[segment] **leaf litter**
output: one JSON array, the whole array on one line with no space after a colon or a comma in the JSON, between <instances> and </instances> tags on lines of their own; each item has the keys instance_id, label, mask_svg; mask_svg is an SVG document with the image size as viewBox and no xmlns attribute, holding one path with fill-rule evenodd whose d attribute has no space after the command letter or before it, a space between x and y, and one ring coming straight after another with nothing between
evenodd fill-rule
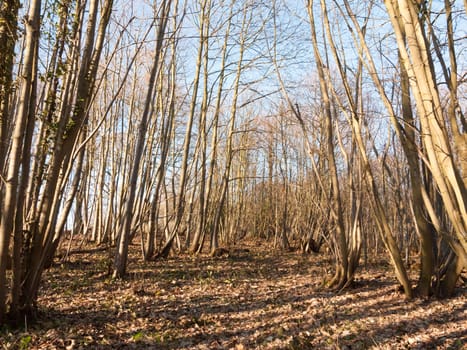
<instances>
[{"instance_id":1,"label":"leaf litter","mask_svg":"<svg viewBox=\"0 0 467 350\"><path fill-rule=\"evenodd\" d=\"M0 334L0 349L258 349L467 349L467 314L466 285L459 286L455 296L447 300L428 299L406 300L400 292L392 272L387 265L374 263L360 268L353 286L339 294L322 288L324 279L331 276L323 276L325 258L319 255L305 256L299 253L271 251L252 244L227 257L217 257L181 255L153 262L140 262L137 247L132 247L129 266L130 273L125 280L112 280L103 273L104 260L109 258L105 252L85 255L72 255L67 263L55 265L45 273L39 299L40 319L24 328L12 330L4 327Z\"/></svg>"}]
</instances>

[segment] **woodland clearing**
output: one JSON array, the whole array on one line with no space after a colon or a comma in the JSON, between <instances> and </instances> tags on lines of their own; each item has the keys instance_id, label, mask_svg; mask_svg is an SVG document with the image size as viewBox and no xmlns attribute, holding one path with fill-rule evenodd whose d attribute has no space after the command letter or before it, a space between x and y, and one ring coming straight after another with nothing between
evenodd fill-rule
<instances>
[{"instance_id":1,"label":"woodland clearing","mask_svg":"<svg viewBox=\"0 0 467 350\"><path fill-rule=\"evenodd\" d=\"M466 285L460 286L453 297L445 300L429 299L406 300L400 291L391 267L385 263L373 262L361 267L352 286L339 294L323 289L323 283L333 275L325 269L329 264L322 255L303 255L297 252L279 252L252 244L239 249L233 249L228 256L216 257L180 255L152 262L141 262L137 246L132 246L130 257L130 273L126 279L114 280L107 276L109 260L105 251L89 254L73 254L66 262L58 263L46 271L38 300L40 313L37 322L16 329L2 328L0 335L1 349L271 349L465 349L467 342L467 310Z\"/></svg>"}]
</instances>

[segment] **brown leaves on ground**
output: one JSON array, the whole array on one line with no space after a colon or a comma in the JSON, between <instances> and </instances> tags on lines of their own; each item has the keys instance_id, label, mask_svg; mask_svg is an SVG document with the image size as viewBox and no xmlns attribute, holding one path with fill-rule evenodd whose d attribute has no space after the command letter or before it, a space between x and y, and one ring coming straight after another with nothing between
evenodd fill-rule
<instances>
[{"instance_id":1,"label":"brown leaves on ground","mask_svg":"<svg viewBox=\"0 0 467 350\"><path fill-rule=\"evenodd\" d=\"M41 316L37 323L21 330L3 329L0 334L0 348L35 349L232 349L240 350L249 349L463 349L467 342L467 314L466 287L460 288L455 297L447 300L419 300L407 301L397 290L397 285L390 267L384 266L362 268L353 287L339 294L321 289L327 263L319 256L305 256L295 253L283 253L251 249L239 250L224 258L180 256L156 262L142 263L136 255L131 258L129 267L131 272L126 280L112 280L105 276L107 261L105 252L91 255L74 255L68 263L56 266L46 272L40 298Z\"/></svg>"}]
</instances>

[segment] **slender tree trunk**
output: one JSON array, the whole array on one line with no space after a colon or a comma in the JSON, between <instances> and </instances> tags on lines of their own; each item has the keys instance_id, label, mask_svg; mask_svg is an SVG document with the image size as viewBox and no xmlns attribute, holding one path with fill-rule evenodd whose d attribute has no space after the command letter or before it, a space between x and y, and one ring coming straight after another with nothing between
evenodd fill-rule
<instances>
[{"instance_id":1,"label":"slender tree trunk","mask_svg":"<svg viewBox=\"0 0 467 350\"><path fill-rule=\"evenodd\" d=\"M243 61L246 39L246 31L248 27L249 21L246 6L243 10L242 30L240 39L239 56L233 90L233 96L231 104L230 115L228 130L226 150L226 158L224 171L221 185L220 196L215 213L211 235L210 250L211 255L215 253L219 246L219 237L220 225L228 190L233 154L233 139L235 127L237 111L237 104L241 77L243 65Z\"/></svg>"},{"instance_id":2,"label":"slender tree trunk","mask_svg":"<svg viewBox=\"0 0 467 350\"><path fill-rule=\"evenodd\" d=\"M402 63L407 73L415 100L421 128L421 137L430 171L437 186L445 208L444 212L449 219L459 244L454 248L462 264L467 261L467 194L465 182L461 179L461 172L456 163L454 151L456 148L451 146L447 129L453 130L456 135L457 121L445 118L440 100L434 69L433 61L424 29L425 16L420 16L420 9L417 4L402 0L397 2L388 0L385 4L395 31ZM451 103L455 103L455 91L451 91ZM455 88L452 82L447 86L451 89ZM460 138L455 136L454 142L459 142ZM462 145L457 150L462 150L464 142L460 141ZM456 125L448 125L451 120ZM429 202L424 204L430 206Z\"/></svg>"},{"instance_id":3,"label":"slender tree trunk","mask_svg":"<svg viewBox=\"0 0 467 350\"><path fill-rule=\"evenodd\" d=\"M38 217L32 225L32 244L30 252L30 263L27 269L26 279L22 285L22 299L21 303L25 309L34 309L35 302L40 281L47 257L54 253L52 243L55 232L55 227L62 197L60 189L64 184L69 174L67 170L72 160L72 154L80 129L86 127L88 113L97 72L98 63L102 50L105 33L110 17L113 1L107 0L103 3L100 13L102 19L97 27L98 1L92 1L90 5L86 40L83 50L82 62L76 80L76 104L71 114L64 113L58 123L58 129L55 140L54 149L51 157L44 189L42 193L42 198L38 207ZM70 70L68 74L74 74Z\"/></svg>"},{"instance_id":4,"label":"slender tree trunk","mask_svg":"<svg viewBox=\"0 0 467 350\"><path fill-rule=\"evenodd\" d=\"M0 322L4 321L7 309L6 300L7 283L6 276L6 260L8 257L10 238L13 234L13 229L15 229L15 234L19 232L22 234L21 230L15 227L15 211L20 209L17 208L17 195L21 162L21 157L24 153L25 133L29 115L30 102L34 94L33 88L36 77L36 69L37 51L39 32L41 0L32 0L28 12L28 19L25 24L26 28L25 50L20 83L19 101L15 117L15 123L12 136L12 144L9 156L9 161L7 167L4 188L4 198L3 209L1 214L0 231ZM12 310L14 314L17 310Z\"/></svg>"},{"instance_id":5,"label":"slender tree trunk","mask_svg":"<svg viewBox=\"0 0 467 350\"><path fill-rule=\"evenodd\" d=\"M401 71L402 114L406 125L404 135L401 141L408 162L412 194L412 204L414 216L421 242L421 267L418 288L418 292L423 296L429 296L431 292L431 282L434 271L435 262L434 247L434 237L435 233L434 228L427 219L427 214L424 209L422 193L422 179L416 146L414 118L413 118L409 86L409 78L405 69L401 63L400 67Z\"/></svg>"},{"instance_id":6,"label":"slender tree trunk","mask_svg":"<svg viewBox=\"0 0 467 350\"><path fill-rule=\"evenodd\" d=\"M124 277L126 273L128 250L129 241L137 182L140 168L140 164L143 152L147 125L151 109L151 103L154 98L154 89L157 76L160 71L160 62L162 54L165 33L172 2L171 0L164 0L159 6L159 11L160 21L158 25L154 62L151 70L148 89L144 106L144 110L138 128L138 135L133 164L131 170L128 198L126 204L123 219L118 236L117 249L114 260L113 277L118 278Z\"/></svg>"},{"instance_id":7,"label":"slender tree trunk","mask_svg":"<svg viewBox=\"0 0 467 350\"><path fill-rule=\"evenodd\" d=\"M207 24L206 12L207 10L208 0L203 0L201 4L202 9L200 13L200 27L199 31L200 35L196 64L195 77L194 77L189 115L185 131L185 135L183 149L183 157L182 159L178 197L175 210L175 223L171 232L159 255L166 258L170 252L173 242L177 234L183 218L186 204L186 192L189 162L191 142L192 132L194 119L198 97L199 82L201 74L203 52L205 47L204 43L207 38L205 38L205 27Z\"/></svg>"},{"instance_id":8,"label":"slender tree trunk","mask_svg":"<svg viewBox=\"0 0 467 350\"><path fill-rule=\"evenodd\" d=\"M204 17L206 22L204 26L205 33L201 34L204 39L203 44L204 45L202 62L203 68L203 77L201 111L200 109L198 126L199 132L199 150L197 156L200 156L201 167L198 199L199 197L198 218L198 222L190 251L194 252L202 249L200 244L201 238L205 233L207 216L206 207L206 198L207 150L207 113L209 94L208 85L209 73L208 69L209 59L209 44L210 22L210 17L211 1L209 0L207 4L205 4L203 8L206 12Z\"/></svg>"},{"instance_id":9,"label":"slender tree trunk","mask_svg":"<svg viewBox=\"0 0 467 350\"><path fill-rule=\"evenodd\" d=\"M37 75L32 79L31 93L30 95L26 128L24 134L23 153L21 157L21 171L18 188L13 238L14 237L12 265L13 265L13 278L10 296L11 303L10 307L12 320L21 320L21 307L20 303L21 297L21 285L25 277L25 263L29 253L30 233L24 230L24 213L22 209L26 200L26 193L30 169L31 157L31 149L35 123L36 105ZM33 72L37 72L38 44L36 48Z\"/></svg>"},{"instance_id":10,"label":"slender tree trunk","mask_svg":"<svg viewBox=\"0 0 467 350\"><path fill-rule=\"evenodd\" d=\"M310 20L310 25L312 37L313 49L317 66L321 95L323 99L323 116L325 121L326 149L326 156L330 173L331 189L331 213L336 225L336 232L338 252L336 262L336 270L334 278L330 281L330 286L340 289L347 283L348 269L348 249L346 240L341 197L340 196L340 188L334 151L333 120L331 106L331 101L323 63L319 52L316 33L313 6L313 1L311 0L308 5L308 12ZM327 14L325 6L322 3L323 18L327 27L329 26Z\"/></svg>"}]
</instances>

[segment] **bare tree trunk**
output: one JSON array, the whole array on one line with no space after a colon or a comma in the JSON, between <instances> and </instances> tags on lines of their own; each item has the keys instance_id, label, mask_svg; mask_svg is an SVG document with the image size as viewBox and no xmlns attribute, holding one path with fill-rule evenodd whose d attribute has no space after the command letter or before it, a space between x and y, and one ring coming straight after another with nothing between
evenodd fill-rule
<instances>
[{"instance_id":1,"label":"bare tree trunk","mask_svg":"<svg viewBox=\"0 0 467 350\"><path fill-rule=\"evenodd\" d=\"M444 0L446 21L447 47L449 54L449 67L446 63L442 56L441 49L435 36L431 21L425 21L428 25L433 38L433 42L434 48L442 68L443 74L448 85L449 91L449 104L447 110L450 124L455 141L454 146L457 152L460 171L463 181L465 187L467 187L467 120L460 105L458 95L459 91L457 59L456 58L453 19L453 12L450 0Z\"/></svg>"},{"instance_id":2,"label":"bare tree trunk","mask_svg":"<svg viewBox=\"0 0 467 350\"><path fill-rule=\"evenodd\" d=\"M434 271L435 262L434 245L434 237L435 233L434 228L427 219L427 214L424 208L422 193L422 175L420 172L420 165L418 161L418 154L416 149L415 128L410 96L409 83L409 79L406 71L401 61L400 67L401 71L402 114L406 124L405 131L401 140L409 165L409 171L411 183L412 197L414 218L417 226L421 242L421 267L419 279L418 292L423 296L429 296L431 292L431 282Z\"/></svg>"},{"instance_id":3,"label":"bare tree trunk","mask_svg":"<svg viewBox=\"0 0 467 350\"><path fill-rule=\"evenodd\" d=\"M462 179L461 172L456 163L454 150L450 143L447 128L453 131L455 135L454 140L456 146L458 142L462 142L457 149L462 163L464 143L458 129L457 121L452 118L446 120L443 113L435 77L433 61L424 29L424 16L419 17L420 8L415 4L402 0L397 3L393 1L385 1L397 39L402 64L407 74L416 103L421 129L421 137L429 166L434 182L438 188L445 208L445 213L453 226L453 230L460 244L452 246L459 258L462 265L467 261L467 193L465 183ZM451 79L449 85L453 105L451 111L456 109L455 85ZM456 63L452 61L454 72L456 69ZM425 205L430 206L429 200L425 200ZM435 215L433 211L429 210L430 216ZM429 283L425 281L422 286ZM450 269L455 272L458 269Z\"/></svg>"},{"instance_id":4,"label":"bare tree trunk","mask_svg":"<svg viewBox=\"0 0 467 350\"><path fill-rule=\"evenodd\" d=\"M196 69L193 84L189 115L185 131L185 135L183 149L183 157L182 161L179 188L175 211L175 221L173 229L163 247L158 255L166 258L170 252L174 240L177 234L183 219L186 203L186 192L190 152L192 133L194 119L198 97L199 82L201 74L203 55L205 47L204 42L209 39L205 36L207 31L209 31L208 24L209 17L206 17L206 11L209 11L208 2L210 5L210 0L203 0L201 4L202 9L199 16L200 24L199 34L200 33L196 63Z\"/></svg>"},{"instance_id":5,"label":"bare tree trunk","mask_svg":"<svg viewBox=\"0 0 467 350\"><path fill-rule=\"evenodd\" d=\"M31 149L35 123L36 106L37 74L32 81L31 91L28 110L27 122L24 136L23 151L21 163L21 173L18 186L18 192L17 197L14 230L13 259L12 257L13 276L12 285L10 293L11 296L10 315L13 320L21 320L21 307L20 303L21 297L21 286L25 276L25 265L28 255L28 247L30 243L30 232L24 231L24 214L22 209L26 200L26 193L30 169L31 157ZM37 73L37 52L36 52L33 71ZM38 51L38 45L35 50Z\"/></svg>"},{"instance_id":6,"label":"bare tree trunk","mask_svg":"<svg viewBox=\"0 0 467 350\"><path fill-rule=\"evenodd\" d=\"M231 105L227 139L225 166L221 185L220 196L214 216L214 220L211 234L210 251L211 255L215 253L219 246L219 234L222 212L223 211L228 190L233 154L233 140L237 111L237 105L241 75L243 66L243 58L245 47L248 24L249 25L252 18L248 18L248 10L245 5L243 11L243 15L241 35L239 45L239 56L233 90L233 95Z\"/></svg>"},{"instance_id":7,"label":"bare tree trunk","mask_svg":"<svg viewBox=\"0 0 467 350\"><path fill-rule=\"evenodd\" d=\"M199 186L198 203L198 222L190 251L194 252L199 251L203 248L200 243L205 232L207 215L206 209L206 185L207 163L207 113L209 94L208 84L209 74L208 68L209 60L209 41L211 9L211 2L210 0L203 5L203 11L206 11L203 21L204 22L203 29L206 31L202 34L204 47L202 60L203 72L203 77L201 109L199 113L198 134L199 132L198 139L199 145L197 157L200 157L201 167Z\"/></svg>"},{"instance_id":8,"label":"bare tree trunk","mask_svg":"<svg viewBox=\"0 0 467 350\"><path fill-rule=\"evenodd\" d=\"M403 287L407 297L412 297L412 290L408 276L401 257L400 252L394 237L393 237L389 223L376 186L376 182L372 173L370 163L366 151L365 145L362 138L361 127L355 103L354 103L346 72L337 52L334 42L330 34L330 27L327 18L325 2L321 1L322 10L325 20L325 27L328 34L328 41L343 83L347 100L351 107L350 114L340 101L334 89L332 91L342 112L351 115L347 117L351 122L354 133L365 171L365 178L371 194L374 199L373 208L375 217L384 242L390 253L390 256L396 271L396 274ZM360 41L364 42L364 34L359 30ZM309 9L312 3L310 0Z\"/></svg>"},{"instance_id":9,"label":"bare tree trunk","mask_svg":"<svg viewBox=\"0 0 467 350\"><path fill-rule=\"evenodd\" d=\"M23 147L26 142L25 135L27 125L30 114L31 101L34 97L34 86L37 72L36 71L37 50L39 33L41 0L32 0L28 12L28 19L26 22L26 34L23 67L21 74L21 85L19 95L19 102L15 117L15 123L12 136L12 143L6 173L4 187L4 200L1 214L0 231L0 322L4 322L7 310L6 297L7 286L6 273L6 261L8 257L8 253L10 241L10 237L14 234L22 233L21 229L15 226L15 210L22 210L17 208L17 196L21 163L21 158L26 152ZM11 310L15 315L17 310Z\"/></svg>"},{"instance_id":10,"label":"bare tree trunk","mask_svg":"<svg viewBox=\"0 0 467 350\"><path fill-rule=\"evenodd\" d=\"M171 57L169 70L170 82L169 95L166 102L168 107L161 125L161 134L160 138L161 148L160 162L156 172L156 181L154 193L151 203L149 218L149 225L146 242L147 246L144 255L145 260L152 259L155 253L155 245L156 235L159 225L158 215L160 206L161 189L164 185L167 166L167 161L171 145L174 140L172 136L175 125L175 105L177 81L176 80L177 75L176 51L178 46L177 37L174 35L170 46L171 52ZM177 21L178 5L178 1L175 1L174 8L173 33L176 33L177 29L180 25ZM163 105L163 99L161 95L159 104Z\"/></svg>"},{"instance_id":11,"label":"bare tree trunk","mask_svg":"<svg viewBox=\"0 0 467 350\"><path fill-rule=\"evenodd\" d=\"M79 72L76 78L76 104L70 116L67 109L64 110L58 124L58 129L55 140L54 148L49 165L48 172L37 216L31 227L32 237L32 244L30 252L30 263L27 269L26 279L22 285L22 308L33 310L42 273L47 257L54 253L52 243L55 232L55 227L62 196L59 190L67 179L68 174L67 170L72 159L72 154L80 129L86 127L88 110L92 99L92 94L105 33L113 4L112 0L106 0L103 4L101 11L101 19L96 34L98 6L98 1L92 1L90 5L90 12L85 45L83 51L83 58ZM69 69L68 74L74 74Z\"/></svg>"},{"instance_id":12,"label":"bare tree trunk","mask_svg":"<svg viewBox=\"0 0 467 350\"><path fill-rule=\"evenodd\" d=\"M417 4L402 0L398 3L387 0L385 4L391 18L398 42L398 46L401 57L409 76L412 90L414 94L422 130L422 139L425 147L433 178L438 187L449 218L462 248L461 252L465 261L467 256L467 194L466 189L454 160L452 148L449 143L449 139L446 129L446 122L443 114L438 90L436 84L433 65L426 39L418 15ZM403 29L407 36L407 49L404 40ZM402 19L399 21L398 12Z\"/></svg>"},{"instance_id":13,"label":"bare tree trunk","mask_svg":"<svg viewBox=\"0 0 467 350\"><path fill-rule=\"evenodd\" d=\"M151 103L154 98L154 93L155 83L157 76L160 71L160 62L162 54L165 33L171 6L171 0L164 0L159 6L159 13L160 21L158 25L154 62L151 70L148 89L144 106L144 110L140 122L138 129L138 137L135 151L134 160L131 171L128 197L125 208L123 219L118 236L117 249L115 256L113 272L113 278L122 278L126 273L129 240L131 227L137 182L138 178L146 133L147 124L151 108Z\"/></svg>"},{"instance_id":14,"label":"bare tree trunk","mask_svg":"<svg viewBox=\"0 0 467 350\"><path fill-rule=\"evenodd\" d=\"M331 101L329 95L329 89L324 70L324 64L319 53L315 28L315 24L313 10L313 0L309 1L308 10L310 21L310 25L312 32L312 38L313 48L317 65L324 111L326 140L327 150L326 155L331 175L331 212L336 225L337 246L338 250L335 275L333 279L330 283L331 287L335 286L337 289L341 289L347 282L348 268L348 251L346 239L341 200L339 183L334 152L333 120L331 109ZM325 6L322 2L323 18L325 22L325 28L329 28L328 18ZM330 35L327 29L328 37Z\"/></svg>"}]
</instances>

